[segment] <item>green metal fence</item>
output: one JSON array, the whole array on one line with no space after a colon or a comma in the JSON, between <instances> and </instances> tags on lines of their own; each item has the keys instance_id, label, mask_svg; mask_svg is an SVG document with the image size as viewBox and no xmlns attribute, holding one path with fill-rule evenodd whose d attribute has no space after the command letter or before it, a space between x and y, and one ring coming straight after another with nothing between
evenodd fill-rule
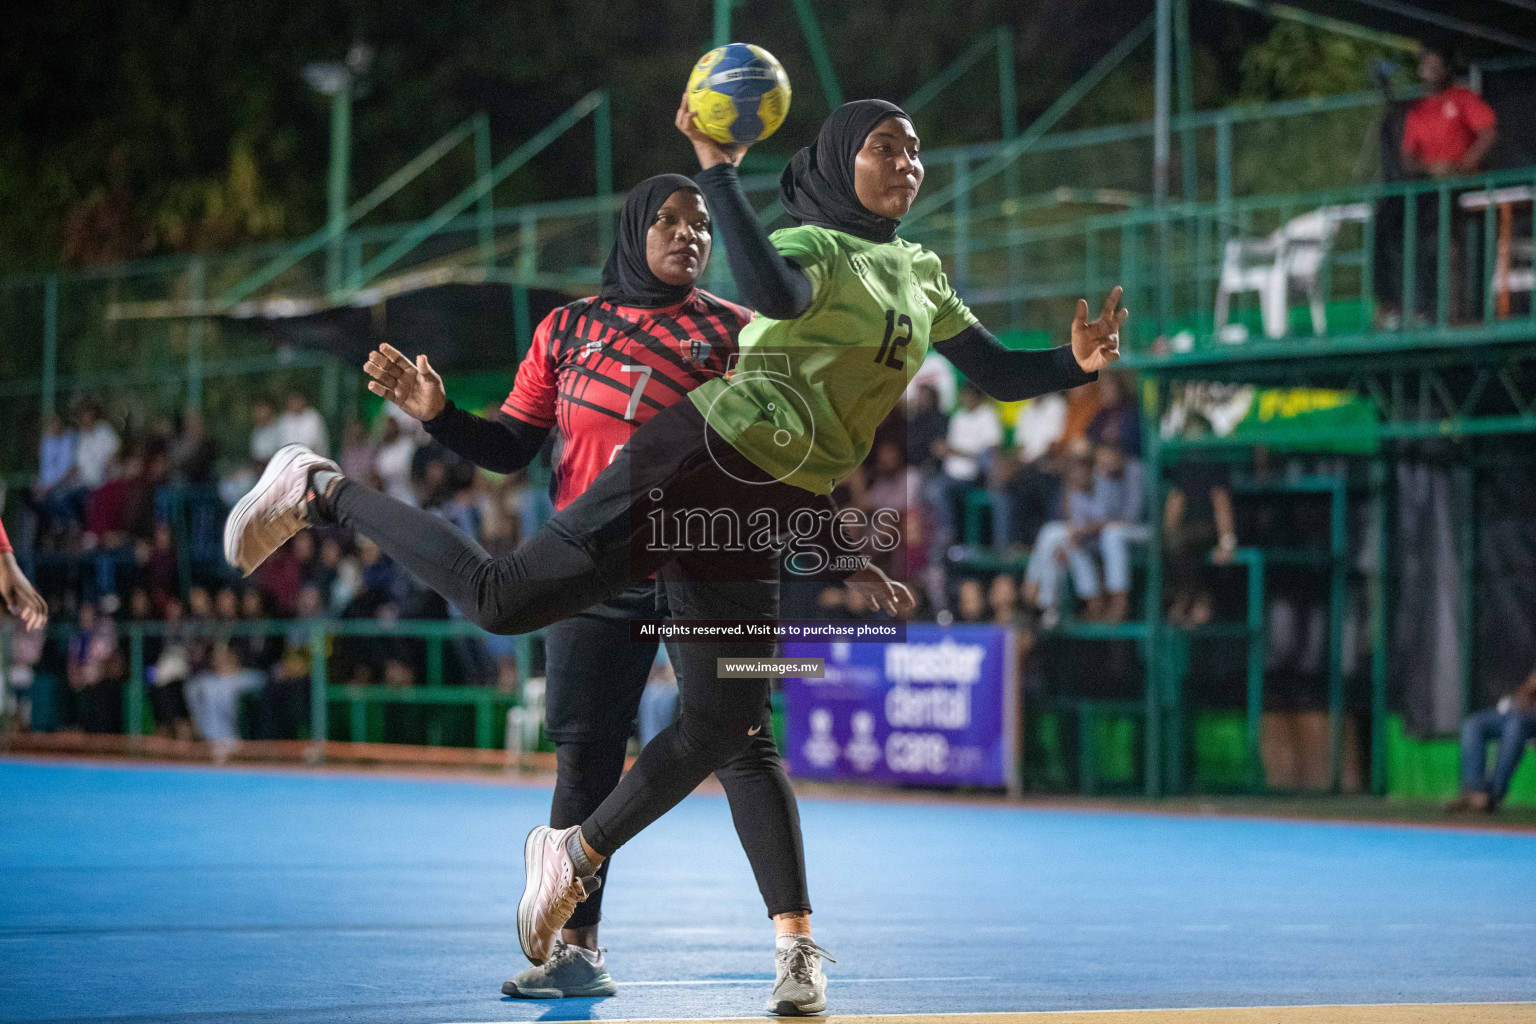
<instances>
[{"instance_id":1,"label":"green metal fence","mask_svg":"<svg viewBox=\"0 0 1536 1024\"><path fill-rule=\"evenodd\" d=\"M446 655L449 642L484 638L485 632L463 620L401 620L397 621L316 619L199 623L129 622L118 625L118 634L126 650L128 673L124 689L124 733L138 737L154 731L147 696L146 640L172 637L218 642L249 636L302 637L310 658L310 718L307 738L320 744L333 734L332 705L347 707L347 736L355 742L369 737L369 709L387 705L466 707L472 708L474 747L483 749L495 746L496 726L508 707L520 704L522 687L530 677L534 648L543 641L540 632L517 637L518 693L506 693L490 687L453 685L446 675ZM337 638L416 640L424 645L424 671L420 686L402 687L345 685L331 681L332 642ZM15 623L9 619L0 622L0 687L11 678ZM49 639L67 644L78 630L72 625L49 626ZM0 710L11 702L0 694Z\"/></svg>"},{"instance_id":2,"label":"green metal fence","mask_svg":"<svg viewBox=\"0 0 1536 1024\"><path fill-rule=\"evenodd\" d=\"M1518 169L1434 181L1378 184L1147 207L1006 231L970 232L965 264L971 303L985 322L1005 321L1009 304L1021 305L1023 326L1046 328L1066 324L1079 295L1098 296L1117 283L1126 287L1125 304L1134 311L1122 343L1132 358L1158 352L1185 353L1217 349L1252 359L1229 341L1279 345L1291 352L1341 351L1380 331L1372 316L1381 296L1405 314L1390 339L1372 338L1369 343L1407 346L1528 336L1533 328L1528 288L1514 291L1510 307L1502 307L1499 247L1508 243L1528 254L1531 237L1528 217L1517 231L1501 221L1500 205L1528 207L1536 184L1536 167ZM1286 258L1276 232L1303 233L1289 242L1291 253L1310 247L1317 254L1316 290L1325 315L1311 325L1303 312L1276 343L1262 337L1255 290L1247 287L1232 294L1230 322L1248 328L1237 336L1218 332L1215 317L1229 242L1275 240L1275 252L1257 257L1272 264ZM1378 247L1390 243L1395 253L1390 264L1397 282L1384 294L1377 277ZM937 232L922 240L959 265L954 239ZM1388 203L1403 209L1389 230L1379 224ZM1028 268L1021 278L1010 273L1011 260ZM1309 216L1324 226L1319 230L1301 219Z\"/></svg>"},{"instance_id":3,"label":"green metal fence","mask_svg":"<svg viewBox=\"0 0 1536 1024\"><path fill-rule=\"evenodd\" d=\"M582 295L596 286L621 197L610 194L508 207L494 203L495 187L557 136L591 120L603 164L607 95L594 92L498 163L492 163L480 117L467 120L347 209L347 217L298 241L205 255L165 257L122 265L0 279L0 387L15 422L33 423L80 391L102 394L116 413L144 419L186 406L240 416L250 384L237 374L306 372L311 376L276 381L338 398L326 415L339 418L359 388L354 368L288 361L273 352L267 322L343 306L370 305L403 292L454 282L503 284L513 291L517 335L524 342L533 333L527 290L541 288ZM1135 237L1174 212L1150 213L1153 122L1054 132L1088 82L1027 129L1003 141L927 151L924 195L903 230L943 254L956 282L994 327L1020 329L1059 322L1033 301L1056 285L1065 265L1101 260L1106 277L1117 252L1110 228L1123 223ZM1234 107L1173 118L1173 140L1187 173L1185 198L1220 204L1273 193L1358 185L1375 177L1374 130L1383 108L1380 94L1362 93L1312 100ZM445 152L474 143L476 177L429 219L402 223L365 223L386 200L442 163ZM785 224L776 201L777 173L745 175L747 192L770 228ZM15 430L0 439L0 471L30 468L36 436ZM1097 255L1061 242L1077 222L1096 224ZM733 294L725 259L709 268L707 287ZM1248 212L1257 230L1267 216L1256 207ZM1309 200L1276 197L1272 209ZM340 277L331 272L331 252L340 252ZM1125 55L1116 51L1102 62L1106 70ZM1214 226L1219 213L1213 206L1202 215ZM1133 35L1121 49L1127 52L1142 40Z\"/></svg>"}]
</instances>

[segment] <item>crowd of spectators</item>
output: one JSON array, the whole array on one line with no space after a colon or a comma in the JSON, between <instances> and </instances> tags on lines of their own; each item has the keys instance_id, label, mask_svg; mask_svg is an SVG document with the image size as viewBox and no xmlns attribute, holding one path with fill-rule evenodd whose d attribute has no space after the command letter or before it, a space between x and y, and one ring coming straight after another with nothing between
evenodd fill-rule
<instances>
[{"instance_id":1,"label":"crowd of spectators","mask_svg":"<svg viewBox=\"0 0 1536 1024\"><path fill-rule=\"evenodd\" d=\"M48 424L39 444L38 471L32 485L6 502L19 561L50 603L55 619L76 625L68 642L46 642L42 633L16 635L11 685L35 727L118 733L123 727L124 688L130 669L125 623L153 623L142 648L149 712L158 734L211 741L218 751L246 738L294 738L306 728L309 713L311 619L443 619L454 613L367 540L339 527L300 533L248 579L241 579L222 559L221 529L227 509L252 487L273 452L294 441L332 454L326 420L299 391L280 405L263 397L252 402L248 445L222 451L196 412L140 429L118 429L89 398ZM373 431L356 419L345 424L337 457L347 472L394 496L442 515L493 551L510 550L547 510L547 498L523 476L500 477L478 472L436 444L410 419L384 415ZM333 681L408 686L422 681L426 662L419 639L332 637L328 653ZM514 689L518 678L514 646L502 637L449 640L454 681ZM290 627L229 629L235 623L290 621Z\"/></svg>"},{"instance_id":2,"label":"crowd of spectators","mask_svg":"<svg viewBox=\"0 0 1536 1024\"><path fill-rule=\"evenodd\" d=\"M236 577L222 559L221 528L225 513L252 486L274 451L295 440L336 458L346 474L403 501L435 511L494 552L509 551L549 513L549 497L520 474L505 478L475 470L432 441L414 420L386 409L371 429L358 419L347 422L334 449L325 420L300 392L277 403L260 397L250 405L248 445L221 451L195 413L120 432L92 401L79 401L67 423L55 418L41 440L37 478L23 501L18 551L60 618L73 618L80 628L65 651L30 642L17 646L18 680L61 679L48 718L86 730L118 731L128 670L122 621L164 621L144 652L154 724L162 733L228 744L243 735L281 739L300 735L308 715L310 619L440 619L457 614L365 539L336 526L300 533L247 580ZM884 569L915 586L921 619L1018 624L1034 635L1066 618L1113 623L1132 617L1132 566L1151 529L1143 504L1140 413L1128 378L1105 372L1097 384L1020 403L1000 404L955 379L936 356L880 431L866 465L834 495L841 506L894 515L896 544L875 552ZM1170 554L1170 614L1187 625L1209 620L1212 612L1200 575L1208 553L1232 550L1231 503L1218 476L1177 469L1162 523ZM425 679L420 642L337 637L328 652L332 681L410 685ZM487 637L450 643L454 681L516 688L515 648L507 638ZM801 618L868 614L840 584L815 583L786 591L786 614ZM219 627L239 620L291 620L293 627L267 635L221 634Z\"/></svg>"},{"instance_id":3,"label":"crowd of spectators","mask_svg":"<svg viewBox=\"0 0 1536 1024\"><path fill-rule=\"evenodd\" d=\"M882 427L865 468L835 493L840 505L900 511L900 543L896 550L873 555L887 571L917 586L920 617L948 621L1011 621L1050 630L1064 617L1116 624L1132 617L1133 565L1152 528L1143 501L1141 414L1128 376L1107 371L1095 385L1018 403L998 404L967 383L950 390L945 376L921 375L912 382L904 406ZM1178 472L1162 519L1174 556L1202 563L1219 545L1235 545L1226 490L1218 472ZM1212 611L1197 569L1181 562L1173 578L1171 612L1184 625L1209 621ZM816 588L812 612L858 614L836 586Z\"/></svg>"}]
</instances>

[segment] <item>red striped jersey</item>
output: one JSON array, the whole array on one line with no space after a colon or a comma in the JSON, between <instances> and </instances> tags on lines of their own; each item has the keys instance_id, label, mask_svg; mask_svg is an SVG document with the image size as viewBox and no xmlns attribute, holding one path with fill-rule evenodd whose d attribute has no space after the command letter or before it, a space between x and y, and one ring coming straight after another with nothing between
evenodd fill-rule
<instances>
[{"instance_id":1,"label":"red striped jersey","mask_svg":"<svg viewBox=\"0 0 1536 1024\"><path fill-rule=\"evenodd\" d=\"M585 490L640 425L708 379L724 376L730 356L737 351L737 335L755 315L749 310L698 289L678 305L653 309L629 307L588 297L552 311L540 324L501 412L535 426L558 428L554 497L555 508L562 508Z\"/></svg>"}]
</instances>

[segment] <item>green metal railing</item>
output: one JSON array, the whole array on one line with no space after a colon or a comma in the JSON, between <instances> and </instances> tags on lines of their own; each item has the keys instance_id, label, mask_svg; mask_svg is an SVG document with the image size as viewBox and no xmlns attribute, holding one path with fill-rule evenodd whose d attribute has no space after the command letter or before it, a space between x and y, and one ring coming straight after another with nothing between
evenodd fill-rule
<instances>
[{"instance_id":1,"label":"green metal railing","mask_svg":"<svg viewBox=\"0 0 1536 1024\"><path fill-rule=\"evenodd\" d=\"M349 704L349 734L355 742L368 734L368 707L391 704L473 707L475 747L484 749L492 746L497 712L519 703L519 696L486 687L447 685L445 677L446 645L450 640L484 638L482 629L464 620L401 620L397 621L317 619L194 623L128 622L116 626L120 640L126 643L128 674L124 690L124 732L132 738L152 732L147 710L145 639L171 637L218 642L248 636L302 637L310 655L310 708L309 737L321 753L330 731L330 704ZM334 684L328 679L332 640L339 637L420 640L424 646L425 662L422 684L406 688ZM14 621L0 621L0 687L8 685L14 647ZM529 677L534 633L517 637L517 663L519 690ZM68 642L79 630L73 625L49 626L49 640ZM0 708L10 703L0 694Z\"/></svg>"},{"instance_id":2,"label":"green metal railing","mask_svg":"<svg viewBox=\"0 0 1536 1024\"><path fill-rule=\"evenodd\" d=\"M31 397L28 419L52 411L69 378L86 372L157 371L177 363L185 403L198 408L207 352L253 357L270 351L270 340L253 316L292 315L450 280L492 282L513 287L518 335L531 335L528 288L582 293L595 285L619 200L613 193L606 98L594 92L493 168L483 118L467 119L349 208L341 225L329 224L300 241L197 256L177 256L59 273L14 275L0 280L0 375L15 398ZM980 305L1001 294L1007 299L983 314L992 326L1021 328L1040 323L1027 298L1041 271L1058 265L1041 245L1052 220L1146 206L1153 122L1051 132L1072 106L1063 101L1021 133L1004 103L1004 140L928 151L925 194L903 230L940 251ZM1170 122L1186 168L1184 199L1217 199L1345 184L1372 169L1327 158L1339 152L1355 153L1382 110L1379 93L1357 94L1180 114ZM490 201L496 183L589 113L597 131L598 196L501 208ZM425 221L368 225L357 222L471 139L475 147L477 179ZM777 174L746 175L743 185L770 226L778 226ZM1074 101L1146 36L1145 24L1105 59L1067 100ZM332 242L343 255L340 292L326 284ZM732 293L724 259L710 269L710 288ZM982 39L1005 61L1012 48L995 32ZM25 453L0 453L7 466ZM221 308L237 316L207 317Z\"/></svg>"},{"instance_id":3,"label":"green metal railing","mask_svg":"<svg viewBox=\"0 0 1536 1024\"><path fill-rule=\"evenodd\" d=\"M1254 346L1269 346L1274 354L1313 355L1364 346L1437 344L1528 337L1536 314L1500 315L1494 269L1502 228L1497 202L1481 202L1487 193L1518 197L1507 202L1526 205L1536 186L1536 168L1519 168L1458 178L1355 186L1314 191L1133 208L1121 213L1082 217L1067 223L1005 230L998 222L977 231L976 216L967 232L936 231L921 240L954 260L962 233L969 241L965 254L972 306L988 321L988 311L1019 301L1026 307L1026 325L1059 329L1079 295L1098 296L1117 283L1126 289L1125 304L1134 311L1122 341L1132 367L1147 359L1207 358L1217 352L1252 358ZM1353 304L1353 317L1343 325L1329 322L1314 342L1288 329L1284 340L1253 339L1244 346L1223 345L1213 319L1228 242L1266 238L1304 215L1321 211L1334 219L1321 248L1317 284L1323 304ZM1386 340L1371 318L1377 306L1377 220L1387 202L1403 205L1402 225L1387 239L1402 250L1395 264L1402 280L1392 293L1403 311L1402 325ZM1250 320L1256 311L1252 291L1233 294L1235 320ZM1007 252L1017 249L1033 273L1021 281L1009 275ZM1461 209L1464 198L1483 204L1475 213ZM1177 332L1189 332L1181 345L1165 344ZM1432 270L1432 292L1419 291ZM1458 294L1465 308L1452 318ZM1432 220L1430 239L1419 234ZM1531 242L1524 233L1515 243Z\"/></svg>"}]
</instances>

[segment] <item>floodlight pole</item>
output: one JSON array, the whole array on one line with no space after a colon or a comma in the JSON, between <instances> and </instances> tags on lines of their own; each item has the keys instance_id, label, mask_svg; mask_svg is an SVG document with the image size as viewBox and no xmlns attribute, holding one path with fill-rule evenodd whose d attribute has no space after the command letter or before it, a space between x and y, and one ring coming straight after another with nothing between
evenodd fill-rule
<instances>
[{"instance_id":1,"label":"floodlight pole","mask_svg":"<svg viewBox=\"0 0 1536 1024\"><path fill-rule=\"evenodd\" d=\"M1191 115L1194 109L1193 88L1193 59L1190 29L1190 0L1176 0L1174 24L1179 115ZM1182 176L1181 201L1194 202L1198 200L1198 184L1196 160L1196 136L1194 128L1186 127L1181 131L1181 154Z\"/></svg>"},{"instance_id":2,"label":"floodlight pole","mask_svg":"<svg viewBox=\"0 0 1536 1024\"><path fill-rule=\"evenodd\" d=\"M495 265L495 227L494 190L488 190L477 200L478 226L477 237L481 267L488 271ZM475 173L477 180L490 173L493 164L489 117L483 110L471 118L474 145ZM348 281L349 287L354 284Z\"/></svg>"},{"instance_id":3,"label":"floodlight pole","mask_svg":"<svg viewBox=\"0 0 1536 1024\"><path fill-rule=\"evenodd\" d=\"M58 327L59 289L59 277L57 273L49 273L44 280L44 340L42 375L42 422L44 435L56 408Z\"/></svg>"},{"instance_id":4,"label":"floodlight pole","mask_svg":"<svg viewBox=\"0 0 1536 1024\"><path fill-rule=\"evenodd\" d=\"M351 74L339 76L339 85L332 95L330 163L328 182L328 223L329 239L327 247L326 288L329 295L336 295L342 288L344 235L347 221L347 199L350 174L350 130L353 84Z\"/></svg>"},{"instance_id":5,"label":"floodlight pole","mask_svg":"<svg viewBox=\"0 0 1536 1024\"><path fill-rule=\"evenodd\" d=\"M604 89L601 100L593 112L595 144L596 185L598 195L607 201L598 219L599 239L599 262L605 259L613 244L614 220L612 202L614 194L611 113L611 94Z\"/></svg>"},{"instance_id":6,"label":"floodlight pole","mask_svg":"<svg viewBox=\"0 0 1536 1024\"><path fill-rule=\"evenodd\" d=\"M1014 160L1003 171L1005 201L1015 206L1007 214L1008 266L1012 297L1010 301L1010 328L1022 328L1025 309L1019 287L1024 279L1024 251L1019 238L1019 211L1016 207L1019 194L1019 166ZM1016 92L1016 72L1014 60L1014 39L1011 27L1005 24L996 28L996 53L999 84L999 101L1002 137L1005 143L1011 143L1019 134Z\"/></svg>"},{"instance_id":7,"label":"floodlight pole","mask_svg":"<svg viewBox=\"0 0 1536 1024\"><path fill-rule=\"evenodd\" d=\"M1159 271L1158 279L1155 330L1161 336L1166 328L1171 280L1168 271L1169 245L1169 231L1165 213L1169 193L1172 72L1173 0L1157 0L1155 15L1155 97L1154 124L1154 205L1158 211Z\"/></svg>"},{"instance_id":8,"label":"floodlight pole","mask_svg":"<svg viewBox=\"0 0 1536 1024\"><path fill-rule=\"evenodd\" d=\"M206 265L202 256L193 256L188 265L188 300L196 314L187 321L187 410L201 413L203 408L203 349L207 323L204 313L206 294Z\"/></svg>"},{"instance_id":9,"label":"floodlight pole","mask_svg":"<svg viewBox=\"0 0 1536 1024\"><path fill-rule=\"evenodd\" d=\"M835 110L843 104L841 89L810 0L792 0L803 35L810 50L820 84L830 110Z\"/></svg>"},{"instance_id":10,"label":"floodlight pole","mask_svg":"<svg viewBox=\"0 0 1536 1024\"><path fill-rule=\"evenodd\" d=\"M712 47L726 46L730 42L731 10L734 0L715 0L714 7L713 41Z\"/></svg>"},{"instance_id":11,"label":"floodlight pole","mask_svg":"<svg viewBox=\"0 0 1536 1024\"><path fill-rule=\"evenodd\" d=\"M1155 20L1154 175L1153 187L1154 205L1161 206L1167 201L1169 181L1172 63L1172 0L1156 0Z\"/></svg>"}]
</instances>

